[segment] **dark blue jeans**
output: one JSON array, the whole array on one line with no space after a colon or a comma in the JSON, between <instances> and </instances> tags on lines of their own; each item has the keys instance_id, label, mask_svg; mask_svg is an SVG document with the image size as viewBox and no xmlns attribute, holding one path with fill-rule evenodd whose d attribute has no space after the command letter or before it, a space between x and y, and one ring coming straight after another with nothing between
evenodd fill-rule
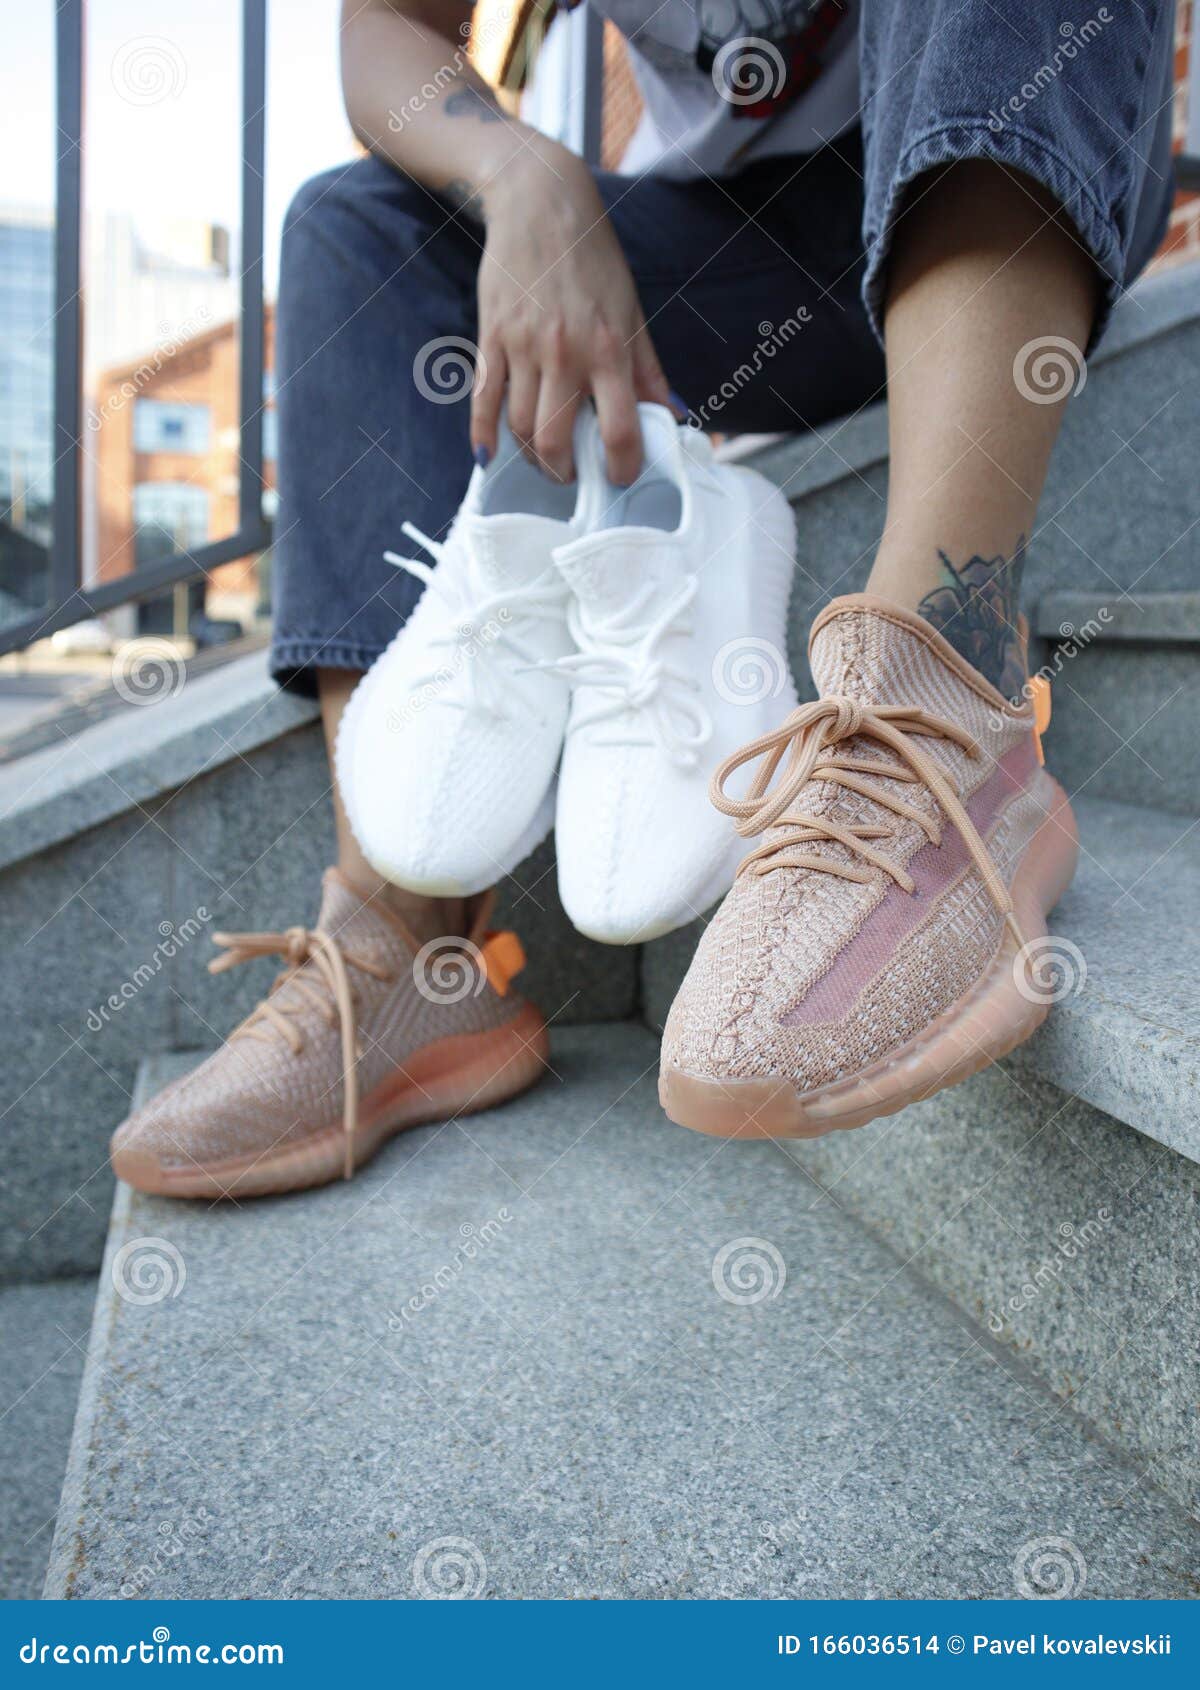
<instances>
[{"instance_id":1,"label":"dark blue jeans","mask_svg":"<svg viewBox=\"0 0 1200 1690\"><path fill-rule=\"evenodd\" d=\"M1171 0L1108 0L1108 4L1027 0L865 0L860 28L863 126L814 155L773 160L722 182L598 176L600 192L631 268L655 346L671 385L705 426L731 433L804 429L855 410L883 393L881 322L891 236L913 184L930 171L962 159L993 158L1044 185L1066 209L1103 282L1094 345L1112 304L1156 250L1170 208ZM368 668L415 604L420 585L382 560L384 549L407 549L400 531L406 517L432 536L446 531L470 473L466 354L476 339L475 285L482 235L435 196L371 157L313 179L296 196L285 223L276 329L279 509L273 559L275 676L311 692L317 667Z\"/></svg>"}]
</instances>

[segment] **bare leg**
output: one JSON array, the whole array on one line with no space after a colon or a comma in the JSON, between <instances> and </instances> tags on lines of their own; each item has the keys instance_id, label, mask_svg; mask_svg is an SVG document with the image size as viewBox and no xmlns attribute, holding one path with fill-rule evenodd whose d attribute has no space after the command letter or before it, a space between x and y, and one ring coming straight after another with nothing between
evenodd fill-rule
<instances>
[{"instance_id":1,"label":"bare leg","mask_svg":"<svg viewBox=\"0 0 1200 1690\"><path fill-rule=\"evenodd\" d=\"M954 165L934 180L919 181L896 230L885 317L890 441L890 482L885 530L867 589L922 614L1008 697L1016 696L1026 676L1016 625L1021 569L1051 451L1073 383L1069 374L1051 403L1028 368L1039 347L1051 357L1081 366L1097 299L1095 267L1046 192L1028 179L984 161Z\"/></svg>"},{"instance_id":2,"label":"bare leg","mask_svg":"<svg viewBox=\"0 0 1200 1690\"><path fill-rule=\"evenodd\" d=\"M384 880L369 864L358 846L345 813L337 783L333 754L338 723L355 685L361 677L357 671L323 668L318 670L318 690L325 741L333 776L332 793L335 818L338 868L354 886L372 899L378 899L399 915L419 940L465 934L468 920L464 899L430 899L408 892Z\"/></svg>"}]
</instances>

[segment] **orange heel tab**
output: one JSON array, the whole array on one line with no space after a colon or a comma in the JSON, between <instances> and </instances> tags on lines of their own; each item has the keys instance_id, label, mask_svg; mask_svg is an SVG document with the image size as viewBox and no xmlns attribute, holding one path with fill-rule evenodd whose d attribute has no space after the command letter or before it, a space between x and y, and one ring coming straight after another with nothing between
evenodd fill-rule
<instances>
[{"instance_id":1,"label":"orange heel tab","mask_svg":"<svg viewBox=\"0 0 1200 1690\"><path fill-rule=\"evenodd\" d=\"M481 949L486 977L491 987L501 996L506 996L512 979L523 970L526 964L526 955L520 940L515 932L509 930L489 931L485 936Z\"/></svg>"},{"instance_id":2,"label":"orange heel tab","mask_svg":"<svg viewBox=\"0 0 1200 1690\"><path fill-rule=\"evenodd\" d=\"M1045 760L1042 742L1042 736L1048 728L1051 720L1051 692L1049 680L1040 675L1034 675L1029 682L1030 695L1034 710L1034 736L1039 764L1044 765Z\"/></svg>"}]
</instances>

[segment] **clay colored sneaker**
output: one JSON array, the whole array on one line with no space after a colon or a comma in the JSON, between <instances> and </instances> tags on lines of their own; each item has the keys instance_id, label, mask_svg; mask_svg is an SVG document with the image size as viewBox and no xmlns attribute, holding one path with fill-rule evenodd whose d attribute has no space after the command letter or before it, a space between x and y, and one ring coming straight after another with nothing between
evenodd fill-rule
<instances>
[{"instance_id":1,"label":"clay colored sneaker","mask_svg":"<svg viewBox=\"0 0 1200 1690\"><path fill-rule=\"evenodd\" d=\"M403 1128L483 1109L533 1085L546 1061L547 1037L542 1016L507 985L525 961L515 934L488 932L491 897L482 898L470 935L462 940L441 939L421 947L396 916L360 896L336 869L326 871L321 913L314 929L215 936L227 953L209 966L214 972L261 956L281 955L287 964L266 998L212 1056L159 1094L116 1129L111 1157L116 1175L141 1191L184 1197L248 1196L301 1189L350 1175Z\"/></svg>"},{"instance_id":2,"label":"clay colored sneaker","mask_svg":"<svg viewBox=\"0 0 1200 1690\"><path fill-rule=\"evenodd\" d=\"M1042 768L1032 705L1014 708L925 621L880 599L861 594L836 600L817 618L809 653L821 699L799 707L780 726L725 762L714 778L713 797L746 836L763 834L702 939L667 1020L659 1097L672 1120L723 1137L816 1136L892 1113L970 1075L1028 1038L1048 1012L1044 973L1046 917L1072 878L1079 846L1067 797ZM759 757L763 760L742 803L722 796L730 774Z\"/></svg>"}]
</instances>

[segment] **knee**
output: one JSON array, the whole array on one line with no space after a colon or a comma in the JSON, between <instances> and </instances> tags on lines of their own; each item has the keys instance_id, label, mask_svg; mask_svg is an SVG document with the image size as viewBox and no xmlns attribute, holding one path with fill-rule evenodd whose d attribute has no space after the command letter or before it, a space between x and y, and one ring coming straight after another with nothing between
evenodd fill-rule
<instances>
[{"instance_id":1,"label":"knee","mask_svg":"<svg viewBox=\"0 0 1200 1690\"><path fill-rule=\"evenodd\" d=\"M343 218L352 211L366 190L364 166L378 167L378 160L361 158L346 164L321 172L305 181L294 194L287 208L282 227L282 243L285 250L304 234L322 231L330 222Z\"/></svg>"}]
</instances>

